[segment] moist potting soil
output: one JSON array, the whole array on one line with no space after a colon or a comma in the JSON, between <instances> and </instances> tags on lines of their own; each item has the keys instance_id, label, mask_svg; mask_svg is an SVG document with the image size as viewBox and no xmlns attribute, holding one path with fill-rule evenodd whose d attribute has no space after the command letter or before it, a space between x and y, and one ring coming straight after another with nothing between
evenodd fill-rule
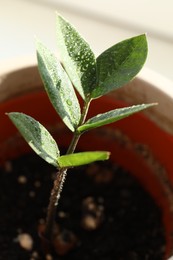
<instances>
[{"instance_id":1,"label":"moist potting soil","mask_svg":"<svg viewBox=\"0 0 173 260\"><path fill-rule=\"evenodd\" d=\"M44 224L50 193L56 173L56 169L46 163L34 154L29 154L12 161L7 161L4 168L0 169L0 260L37 260L41 259L52 260L93 260L97 259L102 260L162 260L165 248L165 238L161 211L150 196L132 175L110 161L84 166L69 170L57 210L56 220L59 233L56 244L55 251L48 252L44 255L42 249L38 232L39 228Z\"/></svg>"}]
</instances>

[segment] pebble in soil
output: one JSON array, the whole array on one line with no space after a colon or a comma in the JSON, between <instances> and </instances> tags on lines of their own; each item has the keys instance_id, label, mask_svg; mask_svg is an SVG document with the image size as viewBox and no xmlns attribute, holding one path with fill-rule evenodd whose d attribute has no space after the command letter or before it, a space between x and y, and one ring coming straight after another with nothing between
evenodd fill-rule
<instances>
[{"instance_id":1,"label":"pebble in soil","mask_svg":"<svg viewBox=\"0 0 173 260\"><path fill-rule=\"evenodd\" d=\"M31 154L7 163L6 171L3 169L0 170L0 207L1 211L0 220L0 260L45 260L90 260L94 259L105 260L162 260L165 247L165 240L163 228L161 212L149 195L143 190L134 177L119 167L110 162L98 163L84 167L75 168L68 173L61 198L56 218L60 231L60 237L57 243L63 242L67 249L65 253L57 255L54 253L43 256L40 245L40 241L37 234L38 223L44 223L50 192L55 174L55 169L36 156Z\"/></svg>"}]
</instances>

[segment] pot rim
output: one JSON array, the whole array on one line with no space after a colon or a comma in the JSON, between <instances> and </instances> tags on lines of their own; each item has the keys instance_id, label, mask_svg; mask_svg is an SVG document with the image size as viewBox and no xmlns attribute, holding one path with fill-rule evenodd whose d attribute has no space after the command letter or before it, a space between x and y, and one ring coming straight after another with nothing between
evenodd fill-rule
<instances>
[{"instance_id":1,"label":"pot rim","mask_svg":"<svg viewBox=\"0 0 173 260\"><path fill-rule=\"evenodd\" d=\"M136 104L143 103L157 102L159 104L148 110L144 111L145 114L161 128L173 136L173 113L168 113L168 111L173 111L173 82L156 72L148 68L143 67L140 72L135 79L123 87L117 90L113 94L111 93L112 98L115 97L128 103ZM37 63L36 56L23 56L21 57L15 58L0 62L0 103L6 100L13 95L14 83L14 77L20 77L19 81L23 80L22 85L25 81L26 85L31 85L26 87L26 91L24 88L22 92L26 92L32 89L37 90L42 84L37 68ZM21 78L20 73L22 70L25 77ZM10 82L10 75L13 76ZM19 86L19 91L22 91ZM31 75L35 75L32 78Z\"/></svg>"},{"instance_id":2,"label":"pot rim","mask_svg":"<svg viewBox=\"0 0 173 260\"><path fill-rule=\"evenodd\" d=\"M173 82L169 79L157 72L149 68L144 66L137 76L136 78L137 78L148 83L153 87L161 91L169 96L173 99ZM25 56L15 57L10 59L2 60L0 62L0 76L1 78L4 74L8 74L12 72L19 71L24 68L31 67L37 67L37 61L36 56L28 55L29 56Z\"/></svg>"}]
</instances>

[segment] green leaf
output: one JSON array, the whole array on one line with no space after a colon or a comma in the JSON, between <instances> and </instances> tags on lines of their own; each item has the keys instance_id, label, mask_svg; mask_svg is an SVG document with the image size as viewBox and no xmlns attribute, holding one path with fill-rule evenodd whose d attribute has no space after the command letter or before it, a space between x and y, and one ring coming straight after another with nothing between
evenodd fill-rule
<instances>
[{"instance_id":1,"label":"green leaf","mask_svg":"<svg viewBox=\"0 0 173 260\"><path fill-rule=\"evenodd\" d=\"M60 168L65 167L71 167L83 165L91 163L97 161L105 160L109 159L110 153L106 151L97 151L93 152L86 152L76 153L65 155L58 157L58 163Z\"/></svg>"},{"instance_id":2,"label":"green leaf","mask_svg":"<svg viewBox=\"0 0 173 260\"><path fill-rule=\"evenodd\" d=\"M97 98L105 94L122 86L127 83L134 78L144 65L147 55L148 50L147 45L146 35L141 35L125 40L113 46L101 54L97 59L98 80L97 85L98 86L92 93L92 98Z\"/></svg>"},{"instance_id":3,"label":"green leaf","mask_svg":"<svg viewBox=\"0 0 173 260\"><path fill-rule=\"evenodd\" d=\"M55 56L41 43L37 41L37 52L38 66L41 77L44 83L44 86L50 100L56 111L60 116L64 122L71 131L74 131L79 122L81 114L80 113L80 106L73 87L68 76L63 68Z\"/></svg>"},{"instance_id":4,"label":"green leaf","mask_svg":"<svg viewBox=\"0 0 173 260\"><path fill-rule=\"evenodd\" d=\"M128 107L112 110L108 112L102 114L98 114L98 115L90 119L84 124L80 126L77 130L80 132L82 132L95 128L108 124L115 122L131 115L137 112L141 111L154 105L156 105L156 103L152 103L150 104L146 104L136 105Z\"/></svg>"},{"instance_id":5,"label":"green leaf","mask_svg":"<svg viewBox=\"0 0 173 260\"><path fill-rule=\"evenodd\" d=\"M96 62L94 54L90 48L87 42L83 39L72 25L59 15L57 15L57 26L58 46L63 64L69 76L75 87L80 94L85 101L89 95L89 98L92 91L96 84Z\"/></svg>"},{"instance_id":6,"label":"green leaf","mask_svg":"<svg viewBox=\"0 0 173 260\"><path fill-rule=\"evenodd\" d=\"M58 167L57 160L58 157L60 156L58 147L54 139L53 138L43 125L42 125L37 121L31 117L22 113L12 112L13 113L8 113L9 118L10 118L21 134L33 150L42 158L47 162L51 164L56 167Z\"/></svg>"}]
</instances>

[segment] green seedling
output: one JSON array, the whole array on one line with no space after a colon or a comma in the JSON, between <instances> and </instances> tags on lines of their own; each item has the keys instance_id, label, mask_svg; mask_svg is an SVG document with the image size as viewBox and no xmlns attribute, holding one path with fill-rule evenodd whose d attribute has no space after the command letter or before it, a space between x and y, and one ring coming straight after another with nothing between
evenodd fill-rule
<instances>
[{"instance_id":1,"label":"green seedling","mask_svg":"<svg viewBox=\"0 0 173 260\"><path fill-rule=\"evenodd\" d=\"M47 214L45 233L44 235L48 240L52 241L56 210L67 172L69 168L94 162L100 160L107 160L111 154L107 151L91 151L75 153L76 146L82 134L94 128L100 127L117 121L142 110L152 106L155 104L143 104L107 111L103 114L99 114L87 120L86 118L91 101L92 101L106 94L123 86L134 78L144 65L147 55L147 42L146 35L144 34L128 39L114 45L105 51L96 58L89 45L80 35L72 25L58 14L56 20L57 27L58 47L61 58L61 63L52 52L39 41L37 41L37 55L39 71L47 94L54 108L64 123L73 133L73 137L65 155L61 155L58 145L46 128L40 123L26 114L15 112L8 113L9 117L22 135L34 151L47 162L51 164L57 168L57 173L51 193ZM83 100L83 106L79 104L76 92L77 91Z\"/></svg>"}]
</instances>

